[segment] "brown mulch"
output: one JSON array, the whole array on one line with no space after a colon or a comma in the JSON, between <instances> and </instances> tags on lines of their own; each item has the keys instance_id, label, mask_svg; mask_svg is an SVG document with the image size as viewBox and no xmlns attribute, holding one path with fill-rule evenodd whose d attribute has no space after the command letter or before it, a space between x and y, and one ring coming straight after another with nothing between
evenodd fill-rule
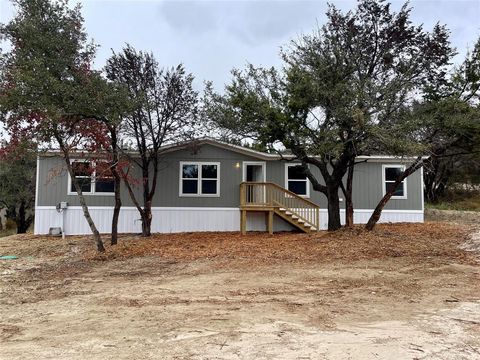
<instances>
[{"instance_id":1,"label":"brown mulch","mask_svg":"<svg viewBox=\"0 0 480 360\"><path fill-rule=\"evenodd\" d=\"M322 232L309 234L291 233L278 233L271 235L264 233L249 233L244 236L234 232L230 233L226 232L218 233L211 232L201 233L155 234L150 238L143 238L139 236L123 236L116 247L107 246L106 254L100 254L89 248L84 254L84 260L126 259L136 257L157 256L174 261L216 260L221 263L238 261L256 264L329 262L340 260L346 262L364 260L394 258L407 258L413 262L421 261L426 262L447 263L453 260L458 263L474 263L473 257L458 247L467 240L467 232L459 226L442 223L408 224L379 224L373 232L366 232L362 226L357 226L352 229L344 229L332 233Z\"/></svg>"}]
</instances>

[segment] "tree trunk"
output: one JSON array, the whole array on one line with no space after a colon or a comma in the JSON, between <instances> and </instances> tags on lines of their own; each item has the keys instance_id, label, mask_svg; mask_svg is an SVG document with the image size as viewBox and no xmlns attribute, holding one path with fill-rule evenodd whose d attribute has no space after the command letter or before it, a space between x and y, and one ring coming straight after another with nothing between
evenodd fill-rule
<instances>
[{"instance_id":1,"label":"tree trunk","mask_svg":"<svg viewBox=\"0 0 480 360\"><path fill-rule=\"evenodd\" d=\"M83 211L84 216L92 232L94 241L99 252L104 252L105 250L99 231L96 227L94 222L90 215L89 210L84 197L80 186L75 178L73 170L71 165L70 158L67 151L64 151L64 158L66 162L67 168L78 195L78 198Z\"/></svg>"},{"instance_id":2,"label":"tree trunk","mask_svg":"<svg viewBox=\"0 0 480 360\"><path fill-rule=\"evenodd\" d=\"M118 224L119 216L122 204L121 199L120 189L121 183L121 179L117 172L115 171L114 177L115 181L115 193L114 198L115 196L115 202L113 215L112 219L111 238L111 245L116 245L118 241Z\"/></svg>"},{"instance_id":3,"label":"tree trunk","mask_svg":"<svg viewBox=\"0 0 480 360\"><path fill-rule=\"evenodd\" d=\"M348 170L347 177L347 185L344 193L345 197L345 212L346 210L345 219L345 227L352 227L354 223L353 218L354 214L353 199L352 192L353 194L353 180L354 166L354 162L351 162Z\"/></svg>"},{"instance_id":4,"label":"tree trunk","mask_svg":"<svg viewBox=\"0 0 480 360\"><path fill-rule=\"evenodd\" d=\"M367 230L371 231L379 220L381 216L382 211L384 207L393 195L395 193L397 186L393 186L391 190L387 192L377 205L367 223L365 227Z\"/></svg>"},{"instance_id":5,"label":"tree trunk","mask_svg":"<svg viewBox=\"0 0 480 360\"><path fill-rule=\"evenodd\" d=\"M112 157L112 161L110 165L110 169L114 178L114 197L115 202L112 220L111 235L111 245L116 245L118 241L118 223L120 211L122 205L121 198L121 178L117 168L119 160L119 154L117 146L117 133L115 128L111 128L110 131L111 135Z\"/></svg>"},{"instance_id":6,"label":"tree trunk","mask_svg":"<svg viewBox=\"0 0 480 360\"><path fill-rule=\"evenodd\" d=\"M142 208L135 195L131 185L129 182L128 177L128 173L126 174L122 172L122 178L125 185L128 191L129 195L131 199L138 211L141 217L142 225L142 236L149 236L147 235L143 235L148 233L145 225L148 223L145 214L145 210L146 209Z\"/></svg>"},{"instance_id":7,"label":"tree trunk","mask_svg":"<svg viewBox=\"0 0 480 360\"><path fill-rule=\"evenodd\" d=\"M423 163L421 155L402 173L398 177L395 182L386 193L377 205L367 223L365 227L367 230L371 231L379 220L381 216L383 209L395 192L402 181L421 167Z\"/></svg>"},{"instance_id":8,"label":"tree trunk","mask_svg":"<svg viewBox=\"0 0 480 360\"><path fill-rule=\"evenodd\" d=\"M24 234L28 230L29 224L27 224L26 217L26 212L25 201L21 201L18 213L16 218L17 228L17 234Z\"/></svg>"},{"instance_id":9,"label":"tree trunk","mask_svg":"<svg viewBox=\"0 0 480 360\"><path fill-rule=\"evenodd\" d=\"M147 237L151 236L151 230L152 216L151 203L150 201L145 204L145 205L141 214L142 222L142 235L143 237Z\"/></svg>"},{"instance_id":10,"label":"tree trunk","mask_svg":"<svg viewBox=\"0 0 480 360\"><path fill-rule=\"evenodd\" d=\"M333 231L337 230L341 228L340 209L340 204L338 192L340 185L327 185L327 189L328 211L328 231Z\"/></svg>"}]
</instances>

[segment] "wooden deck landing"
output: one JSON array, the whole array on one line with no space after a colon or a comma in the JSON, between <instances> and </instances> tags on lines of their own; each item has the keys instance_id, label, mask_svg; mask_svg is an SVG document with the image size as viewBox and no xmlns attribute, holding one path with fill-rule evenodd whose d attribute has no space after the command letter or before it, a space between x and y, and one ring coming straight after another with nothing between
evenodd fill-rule
<instances>
[{"instance_id":1,"label":"wooden deck landing","mask_svg":"<svg viewBox=\"0 0 480 360\"><path fill-rule=\"evenodd\" d=\"M265 212L266 227L269 233L273 235L273 217L276 215L302 231L306 233L319 230L319 206L312 202L299 196L296 194L274 183L264 182L244 182L240 186L241 233L246 234L247 216L248 212Z\"/></svg>"}]
</instances>

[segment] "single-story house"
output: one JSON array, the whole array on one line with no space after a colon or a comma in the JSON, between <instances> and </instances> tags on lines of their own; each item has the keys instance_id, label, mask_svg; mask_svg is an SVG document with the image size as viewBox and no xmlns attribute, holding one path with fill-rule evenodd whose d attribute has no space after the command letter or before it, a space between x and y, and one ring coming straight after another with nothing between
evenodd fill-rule
<instances>
[{"instance_id":1,"label":"single-story house","mask_svg":"<svg viewBox=\"0 0 480 360\"><path fill-rule=\"evenodd\" d=\"M277 154L265 153L207 138L165 147L161 163L156 193L153 202L152 232L237 231L282 231L299 229L307 232L327 228L327 200L323 194L314 190L296 160L287 160ZM45 152L38 156L35 216L35 234L47 234L52 227L61 227L67 235L91 233L62 158L56 152ZM358 159L364 161L355 166L353 187L354 223L365 223L388 186L395 180L398 171L408 165L411 159L382 156L365 156ZM423 183L422 168L406 179L383 211L380 222L423 222L424 216ZM73 167L78 170L77 177L83 180L83 191L93 219L101 233L109 233L114 203L112 178L95 176L95 172L85 173L81 167ZM141 223L139 214L122 183L122 206L119 222L119 233L141 233ZM142 188L140 184L133 188L141 200ZM82 162L85 167L84 160L73 157L73 162ZM312 172L320 176L318 170L312 167Z\"/></svg>"}]
</instances>

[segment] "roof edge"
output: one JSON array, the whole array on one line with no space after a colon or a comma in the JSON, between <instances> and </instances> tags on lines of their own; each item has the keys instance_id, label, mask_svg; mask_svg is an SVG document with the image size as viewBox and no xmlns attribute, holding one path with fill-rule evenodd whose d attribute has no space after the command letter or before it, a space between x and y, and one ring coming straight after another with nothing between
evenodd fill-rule
<instances>
[{"instance_id":1,"label":"roof edge","mask_svg":"<svg viewBox=\"0 0 480 360\"><path fill-rule=\"evenodd\" d=\"M202 145L206 144L245 155L262 160L282 160L282 159L295 161L296 157L294 155L288 154L283 155L267 153L237 145L232 144L216 139L209 137L204 137L202 138L194 139L167 145L162 147L162 154L173 152L187 148L193 144L198 145ZM405 162L414 160L419 156L405 156L383 155L361 155L356 157L356 159L375 162L382 161L401 161ZM62 152L59 150L45 150L38 152L38 156L58 156ZM77 152L82 154L93 155L87 152ZM429 157L427 156L422 156L423 160ZM130 154L137 154L134 152L130 152Z\"/></svg>"}]
</instances>

